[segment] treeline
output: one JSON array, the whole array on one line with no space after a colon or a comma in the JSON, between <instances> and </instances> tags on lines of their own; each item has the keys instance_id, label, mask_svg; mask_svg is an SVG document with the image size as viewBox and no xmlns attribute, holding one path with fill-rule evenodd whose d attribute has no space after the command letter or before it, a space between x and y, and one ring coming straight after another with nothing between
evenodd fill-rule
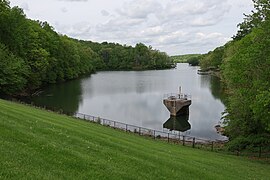
<instances>
[{"instance_id":1,"label":"treeline","mask_svg":"<svg viewBox=\"0 0 270 180\"><path fill-rule=\"evenodd\" d=\"M226 107L227 107L224 119L226 134L230 139L229 148L231 150L238 150L250 147L268 146L270 151L270 66L270 0L254 0L254 11L249 15L245 15L244 21L238 25L239 30L235 36L233 36L233 40L203 56L203 58L200 62L201 68L213 67L221 69L221 77L226 87L226 91L228 95L226 102Z\"/></svg>"},{"instance_id":2,"label":"treeline","mask_svg":"<svg viewBox=\"0 0 270 180\"><path fill-rule=\"evenodd\" d=\"M32 92L37 89L48 84L64 81L76 78L84 74L89 74L99 70L127 70L160 69L170 67L171 62L167 54L158 51L139 43L134 47L111 43L98 43L76 40L63 35L58 34L47 22L34 21L27 18L22 9L15 7L11 8L8 0L0 0L0 89L0 93L15 95Z\"/></svg>"},{"instance_id":3,"label":"treeline","mask_svg":"<svg viewBox=\"0 0 270 180\"><path fill-rule=\"evenodd\" d=\"M202 54L187 54L183 55L178 55L172 56L170 57L174 63L189 63L191 65L195 66L199 64L199 59L201 55Z\"/></svg>"},{"instance_id":4,"label":"treeline","mask_svg":"<svg viewBox=\"0 0 270 180\"><path fill-rule=\"evenodd\" d=\"M97 53L102 60L103 64L102 68L106 70L135 70L154 69L158 69L171 68L172 62L167 54L163 52L159 52L158 50L154 50L151 46L148 47L142 43L138 43L135 47L129 46L124 45L124 46L117 43L109 43L107 42L99 43L88 41L82 41L81 39L80 43L89 47Z\"/></svg>"}]
</instances>

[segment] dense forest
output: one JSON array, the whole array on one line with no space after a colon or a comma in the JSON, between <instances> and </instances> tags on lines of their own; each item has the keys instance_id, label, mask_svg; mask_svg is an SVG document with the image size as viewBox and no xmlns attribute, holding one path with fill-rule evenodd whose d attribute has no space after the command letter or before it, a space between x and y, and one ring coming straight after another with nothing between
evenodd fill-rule
<instances>
[{"instance_id":1,"label":"dense forest","mask_svg":"<svg viewBox=\"0 0 270 180\"><path fill-rule=\"evenodd\" d=\"M226 105L227 108L224 114L224 122L226 135L231 139L228 148L231 150L239 150L251 147L266 146L270 147L270 70L270 0L253 0L254 4L254 11L252 11L250 15L245 15L244 21L238 25L239 29L236 35L233 36L233 40L218 48L204 55L200 62L200 66L203 68L215 67L221 70L221 77L227 94Z\"/></svg>"},{"instance_id":2,"label":"dense forest","mask_svg":"<svg viewBox=\"0 0 270 180\"><path fill-rule=\"evenodd\" d=\"M127 46L114 43L97 43L89 41L83 41L70 38L64 35L59 34L46 22L35 21L27 18L22 9L18 7L10 7L9 0L0 0L0 89L0 93L12 95L27 95L48 84L64 81L77 78L82 75L92 73L98 70L136 70L169 68L171 65L171 61L167 54L153 49L150 45L149 47L139 42L135 47Z\"/></svg>"}]
</instances>

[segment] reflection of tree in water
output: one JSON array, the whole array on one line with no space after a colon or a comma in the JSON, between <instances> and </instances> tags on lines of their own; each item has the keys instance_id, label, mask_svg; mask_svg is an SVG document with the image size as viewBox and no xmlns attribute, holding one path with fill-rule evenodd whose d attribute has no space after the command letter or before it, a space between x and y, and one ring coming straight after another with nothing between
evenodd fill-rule
<instances>
[{"instance_id":1,"label":"reflection of tree in water","mask_svg":"<svg viewBox=\"0 0 270 180\"><path fill-rule=\"evenodd\" d=\"M64 83L55 85L52 85L45 89L39 96L33 97L29 100L31 101L38 106L45 106L50 109L57 111L62 111L66 113L74 114L78 109L81 101L81 96L82 92L81 85L81 81L79 80L75 80Z\"/></svg>"},{"instance_id":2,"label":"reflection of tree in water","mask_svg":"<svg viewBox=\"0 0 270 180\"><path fill-rule=\"evenodd\" d=\"M222 85L222 83L219 77L211 75L202 75L200 76L201 80L201 87L204 88L208 88L210 89L212 94L215 99L217 99L221 100L224 105L226 97L225 94L224 89Z\"/></svg>"},{"instance_id":3,"label":"reflection of tree in water","mask_svg":"<svg viewBox=\"0 0 270 180\"><path fill-rule=\"evenodd\" d=\"M201 82L200 80L201 89L202 88L209 88L210 84L210 82L211 76L209 75L199 75L200 77Z\"/></svg>"},{"instance_id":4,"label":"reflection of tree in water","mask_svg":"<svg viewBox=\"0 0 270 180\"><path fill-rule=\"evenodd\" d=\"M219 78L215 76L211 76L211 78L210 89L212 94L215 99L220 99L224 105L225 101L225 97L226 98L223 86L222 87L222 83L220 79L221 78Z\"/></svg>"},{"instance_id":5,"label":"reflection of tree in water","mask_svg":"<svg viewBox=\"0 0 270 180\"><path fill-rule=\"evenodd\" d=\"M191 127L191 126L189 122L188 121L189 117L188 113L187 115L183 115L179 116L176 117L172 116L163 124L163 128L165 128L171 130L171 131L174 130L182 132L184 132L192 128Z\"/></svg>"}]
</instances>

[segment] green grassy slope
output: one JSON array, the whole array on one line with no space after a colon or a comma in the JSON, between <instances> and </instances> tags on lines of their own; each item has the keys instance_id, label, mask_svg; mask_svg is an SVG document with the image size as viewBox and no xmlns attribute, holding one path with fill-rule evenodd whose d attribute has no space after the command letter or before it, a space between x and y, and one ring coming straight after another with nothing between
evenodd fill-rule
<instances>
[{"instance_id":1,"label":"green grassy slope","mask_svg":"<svg viewBox=\"0 0 270 180\"><path fill-rule=\"evenodd\" d=\"M250 160L246 158L226 155L217 153L200 150L153 140L99 125L82 121L69 117L15 103L0 100L0 179L269 179L270 175L270 165L266 163Z\"/></svg>"}]
</instances>

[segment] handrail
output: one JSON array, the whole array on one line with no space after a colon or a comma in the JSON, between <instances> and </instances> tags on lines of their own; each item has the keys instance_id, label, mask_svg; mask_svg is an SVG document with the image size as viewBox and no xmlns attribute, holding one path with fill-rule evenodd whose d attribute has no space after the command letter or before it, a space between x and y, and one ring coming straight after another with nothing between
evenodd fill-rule
<instances>
[{"instance_id":1,"label":"handrail","mask_svg":"<svg viewBox=\"0 0 270 180\"><path fill-rule=\"evenodd\" d=\"M163 97L163 99L180 99L187 100L191 100L191 95L186 94L182 93L178 94L180 93L167 93L169 94L164 94Z\"/></svg>"},{"instance_id":2,"label":"handrail","mask_svg":"<svg viewBox=\"0 0 270 180\"><path fill-rule=\"evenodd\" d=\"M225 142L227 141L219 140L215 139L215 140L200 138L186 135L182 135L166 131L166 132L158 130L151 129L134 125L124 123L116 121L93 116L84 114L82 113L75 113L73 116L77 118L89 121L98 123L102 125L111 127L124 130L127 131L137 133L139 133L139 135L149 135L154 137L154 138L158 137L163 138L168 138L168 142L170 140L176 140L190 142L195 141L195 138L197 143L202 143L207 144L213 142Z\"/></svg>"}]
</instances>

